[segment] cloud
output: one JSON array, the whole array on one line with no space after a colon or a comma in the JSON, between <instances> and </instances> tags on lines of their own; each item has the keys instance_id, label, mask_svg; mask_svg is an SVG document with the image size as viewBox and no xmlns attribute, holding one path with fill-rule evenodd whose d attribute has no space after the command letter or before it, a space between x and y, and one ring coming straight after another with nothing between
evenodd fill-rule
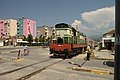
<instances>
[{"instance_id":1,"label":"cloud","mask_svg":"<svg viewBox=\"0 0 120 80\"><path fill-rule=\"evenodd\" d=\"M115 26L115 6L111 7L108 7L95 10L96 11L85 12L81 14L82 18L82 28L80 28L86 32L94 32L95 31L99 33L99 32L103 32L108 31L108 29L115 27L114 24Z\"/></svg>"},{"instance_id":2,"label":"cloud","mask_svg":"<svg viewBox=\"0 0 120 80\"><path fill-rule=\"evenodd\" d=\"M76 20L71 24L73 28L74 27L76 30L80 30L79 29L81 25L81 21L77 20Z\"/></svg>"}]
</instances>

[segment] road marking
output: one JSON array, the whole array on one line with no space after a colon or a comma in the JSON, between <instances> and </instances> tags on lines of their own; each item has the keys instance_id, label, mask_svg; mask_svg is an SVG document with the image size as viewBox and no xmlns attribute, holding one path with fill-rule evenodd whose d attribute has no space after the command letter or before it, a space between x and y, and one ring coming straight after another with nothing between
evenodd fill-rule
<instances>
[{"instance_id":1,"label":"road marking","mask_svg":"<svg viewBox=\"0 0 120 80\"><path fill-rule=\"evenodd\" d=\"M18 62L24 60L24 58L20 58L20 59L13 60L16 62Z\"/></svg>"},{"instance_id":2,"label":"road marking","mask_svg":"<svg viewBox=\"0 0 120 80\"><path fill-rule=\"evenodd\" d=\"M77 70L78 71L82 71L94 73L99 74L111 75L115 74L110 71L111 70L105 69L107 70L103 69L104 70L98 69L91 69L84 67L68 67L68 69Z\"/></svg>"},{"instance_id":3,"label":"road marking","mask_svg":"<svg viewBox=\"0 0 120 80\"><path fill-rule=\"evenodd\" d=\"M91 70L91 72L98 74L105 74L109 75L111 73L109 71L99 70Z\"/></svg>"}]
</instances>

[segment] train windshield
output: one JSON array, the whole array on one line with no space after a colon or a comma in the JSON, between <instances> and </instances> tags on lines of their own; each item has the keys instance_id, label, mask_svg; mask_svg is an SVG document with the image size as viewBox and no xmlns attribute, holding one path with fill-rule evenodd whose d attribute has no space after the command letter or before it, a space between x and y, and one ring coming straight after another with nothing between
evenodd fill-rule
<instances>
[{"instance_id":1,"label":"train windshield","mask_svg":"<svg viewBox=\"0 0 120 80\"><path fill-rule=\"evenodd\" d=\"M57 40L58 45L59 44L63 44L63 39L59 37Z\"/></svg>"},{"instance_id":2,"label":"train windshield","mask_svg":"<svg viewBox=\"0 0 120 80\"><path fill-rule=\"evenodd\" d=\"M60 37L64 37L64 33L65 35L67 33L67 29L59 29L56 31L56 35L60 35Z\"/></svg>"}]
</instances>

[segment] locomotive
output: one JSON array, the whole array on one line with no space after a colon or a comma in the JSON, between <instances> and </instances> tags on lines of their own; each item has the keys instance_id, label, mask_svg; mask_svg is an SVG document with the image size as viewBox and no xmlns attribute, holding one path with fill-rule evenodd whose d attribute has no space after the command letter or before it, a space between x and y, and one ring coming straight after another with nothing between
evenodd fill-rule
<instances>
[{"instance_id":1,"label":"locomotive","mask_svg":"<svg viewBox=\"0 0 120 80\"><path fill-rule=\"evenodd\" d=\"M56 39L51 43L49 49L50 47L50 54L52 54L54 56L63 56L65 58L70 58L74 55L82 53L86 47L87 46L86 41L86 36L82 33L81 33L74 28L69 25L65 23L60 23L55 25L56 33Z\"/></svg>"}]
</instances>

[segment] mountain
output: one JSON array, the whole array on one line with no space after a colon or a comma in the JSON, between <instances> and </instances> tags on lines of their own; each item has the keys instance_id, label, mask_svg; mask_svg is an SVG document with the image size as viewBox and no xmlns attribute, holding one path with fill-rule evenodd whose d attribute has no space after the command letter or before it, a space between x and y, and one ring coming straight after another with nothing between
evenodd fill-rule
<instances>
[{"instance_id":1,"label":"mountain","mask_svg":"<svg viewBox=\"0 0 120 80\"><path fill-rule=\"evenodd\" d=\"M88 37L92 39L97 41L101 41L101 40L103 36L101 35L89 35Z\"/></svg>"}]
</instances>

